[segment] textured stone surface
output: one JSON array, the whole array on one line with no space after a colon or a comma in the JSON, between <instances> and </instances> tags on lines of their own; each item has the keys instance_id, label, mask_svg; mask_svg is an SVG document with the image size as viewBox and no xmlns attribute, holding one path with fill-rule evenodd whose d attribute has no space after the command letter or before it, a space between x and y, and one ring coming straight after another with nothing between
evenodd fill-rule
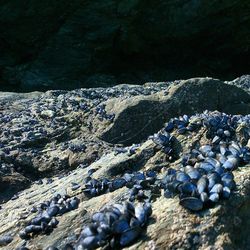
<instances>
[{"instance_id":1,"label":"textured stone surface","mask_svg":"<svg viewBox=\"0 0 250 250\"><path fill-rule=\"evenodd\" d=\"M2 108L1 114L18 114L22 121L12 120L1 125L1 144L1 168L0 187L1 191L0 228L0 235L10 234L14 238L12 242L1 249L15 249L23 244L23 240L19 239L18 232L35 216L29 211L33 206L50 199L57 193L80 197L81 202L78 209L69 212L58 217L59 224L50 235L39 235L27 241L27 248L32 249L45 249L50 245L58 246L60 250L67 242L74 242L77 238L83 225L89 221L91 215L105 205L126 200L129 194L129 189L124 187L113 192L88 199L79 189L72 191L72 182L78 183L83 187L83 180L88 174L88 170L95 169L93 177L98 179L105 177L111 179L118 177L128 170L143 171L160 167L162 176L169 167L175 167L180 163L178 158L173 162L166 160L165 154L159 150L148 136L156 132L162 127L164 122L172 117L186 113L201 112L204 108L229 111L236 105L235 114L248 113L249 94L242 89L234 86L237 81L226 84L218 80L197 78L174 84L166 83L152 84L148 83L143 86L131 86L123 85L106 89L83 89L69 92L59 91L51 91L44 93L32 93L32 100L29 95L1 93L0 104ZM250 170L248 165L234 171L237 188L228 201L220 201L216 206L198 213L191 213L180 206L178 197L167 199L162 196L156 198L152 203L153 213L147 228L129 249L248 249L249 241L249 192ZM130 138L134 127L138 129L147 125L148 121L143 118L140 124L137 120L133 123L133 118L141 115L141 110L148 116L155 116L155 125L127 143L141 142L134 154L124 153L116 154L118 145L99 137L103 131L112 131L113 136L124 133L123 138ZM2 133L7 129L11 129L11 134L17 136L17 124L25 125L25 121L36 119L41 126L47 129L48 133L44 138L36 138L31 141L21 141L16 148L15 142L18 138L7 137ZM188 150L190 144L197 140L206 141L205 131L201 130L192 136L175 135L179 144L176 150L180 155ZM87 146L85 151L75 151L68 148L61 149L62 144L68 141L72 143L77 141ZM116 113L114 120L107 120L105 115L100 116L95 113L97 107L105 103L106 114ZM42 110L51 109L54 104L55 117L44 117L40 115ZM63 117L63 121L67 122L67 128L63 128L63 123L58 123L56 127L52 126L55 118ZM80 100L89 106L89 111L78 107ZM61 99L67 102L66 108L57 107ZM14 200L10 199L14 194L18 194L18 198ZM122 117L122 113L126 114L127 124ZM38 186L36 180L42 180L42 184ZM9 154L5 153L6 148L10 150ZM241 101L242 110L238 105ZM29 111L33 116L28 116Z\"/></svg>"},{"instance_id":2,"label":"textured stone surface","mask_svg":"<svg viewBox=\"0 0 250 250\"><path fill-rule=\"evenodd\" d=\"M66 1L46 0L42 1L34 0L25 0L21 5L18 0L3 1L0 7L0 45L1 55L0 59L1 85L12 91L16 89L29 90L66 88L71 89L81 87L108 86L119 83L142 83L148 81L162 81L167 79L172 80L178 78L184 79L194 76L213 76L231 79L243 73L249 73L249 43L250 5L247 0L209 1L186 1L178 0L172 1L156 0L124 0Z\"/></svg>"},{"instance_id":3,"label":"textured stone surface","mask_svg":"<svg viewBox=\"0 0 250 250\"><path fill-rule=\"evenodd\" d=\"M173 85L168 91L164 90L156 94L145 97L139 96L130 98L118 103L114 100L110 101L107 105L107 110L116 114L114 122L102 136L103 139L113 143L118 143L129 144L140 141L150 134L158 130L162 127L164 122L174 116L178 116L184 113L187 114L191 114L205 110L216 110L226 112L233 114L248 114L250 110L249 102L250 103L249 95L244 91L234 86L230 86L220 81L209 78L196 78L185 81L181 81L179 85Z\"/></svg>"}]
</instances>

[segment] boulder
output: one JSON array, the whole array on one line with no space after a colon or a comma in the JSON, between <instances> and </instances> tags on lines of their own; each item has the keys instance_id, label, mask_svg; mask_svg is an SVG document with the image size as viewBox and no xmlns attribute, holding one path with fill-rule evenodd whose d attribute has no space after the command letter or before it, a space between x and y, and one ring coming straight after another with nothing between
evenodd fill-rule
<instances>
[{"instance_id":1,"label":"boulder","mask_svg":"<svg viewBox=\"0 0 250 250\"><path fill-rule=\"evenodd\" d=\"M249 94L240 88L226 84L218 80L210 78L194 78L188 80L182 81L178 84L171 87L170 88L167 95L164 91L148 96L139 96L129 98L121 102L117 102L116 100L108 101L107 106L108 112L114 112L116 115L114 122L100 135L103 140L113 143L119 143L128 145L145 139L150 135L161 128L166 120L179 115L196 113L206 110L216 110L233 114L248 114L250 111L250 98Z\"/></svg>"}]
</instances>

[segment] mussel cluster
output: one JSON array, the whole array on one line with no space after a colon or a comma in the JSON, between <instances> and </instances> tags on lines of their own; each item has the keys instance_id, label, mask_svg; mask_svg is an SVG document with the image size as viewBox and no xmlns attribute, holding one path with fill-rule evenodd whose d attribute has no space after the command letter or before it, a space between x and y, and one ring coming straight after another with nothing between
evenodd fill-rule
<instances>
[{"instance_id":1,"label":"mussel cluster","mask_svg":"<svg viewBox=\"0 0 250 250\"><path fill-rule=\"evenodd\" d=\"M31 210L32 213L38 213L29 223L23 230L19 232L19 236L23 239L28 239L33 235L41 233L48 234L52 232L59 222L56 218L57 215L62 215L72 210L77 209L80 201L77 197L71 198L70 197L66 195L62 197L60 194L58 194L50 200L45 202L41 203L39 207L33 207Z\"/></svg>"},{"instance_id":2,"label":"mussel cluster","mask_svg":"<svg viewBox=\"0 0 250 250\"><path fill-rule=\"evenodd\" d=\"M236 187L233 174L231 170L237 167L239 163L233 155L229 155L228 158L216 151L208 145L200 146L200 150L193 150L190 154L190 159L189 164L194 163L194 165L187 165L183 166L178 170L168 169L166 176L161 180L165 191L164 193L165 197L171 197L175 194L179 194L180 200L180 204L191 210L197 211L203 208L219 201L220 198L229 198L232 190ZM202 151L205 147L208 151L202 152ZM214 157L211 156L215 153ZM224 161L223 164L222 157Z\"/></svg>"},{"instance_id":3,"label":"mussel cluster","mask_svg":"<svg viewBox=\"0 0 250 250\"><path fill-rule=\"evenodd\" d=\"M123 204L115 204L111 206L107 207L96 213L92 214L92 222L84 227L78 240L75 247L76 250L87 249L93 249L105 246L114 249L118 247L123 247L131 244L141 233L148 220L149 216L151 215L152 211L150 203L140 203L135 207L133 203L127 202Z\"/></svg>"},{"instance_id":4,"label":"mussel cluster","mask_svg":"<svg viewBox=\"0 0 250 250\"><path fill-rule=\"evenodd\" d=\"M219 201L221 198L228 199L232 191L236 186L234 179L233 170L242 165L250 162L250 152L249 148L240 144L237 140L235 134L238 124L243 121L241 116L230 116L222 113L214 112L215 113L204 112L203 114L194 116L190 118L187 116L172 119L166 125L165 130L168 134L176 128L178 134L184 134L188 131L191 132L190 125L196 129L203 127L207 128L206 137L210 140L210 144L206 144L193 147L190 152L182 157L182 163L178 170L169 168L162 182L162 186L164 189L164 195L168 198L178 194L180 199L180 204L186 208L194 211L198 211ZM159 141L153 140L158 145ZM163 138L161 132L159 138ZM193 119L192 123L188 122ZM163 143L160 144L165 147ZM177 126L176 124L182 124Z\"/></svg>"},{"instance_id":5,"label":"mussel cluster","mask_svg":"<svg viewBox=\"0 0 250 250\"><path fill-rule=\"evenodd\" d=\"M117 189L121 188L126 185L126 180L122 178L118 178L112 181L108 180L110 179L104 178L99 180L89 177L88 177L86 181L85 187L83 190L84 194L88 197L92 197L100 195L106 193L114 191Z\"/></svg>"},{"instance_id":6,"label":"mussel cluster","mask_svg":"<svg viewBox=\"0 0 250 250\"><path fill-rule=\"evenodd\" d=\"M137 200L142 201L142 200L147 201L151 201L154 197L154 195L156 195L160 194L160 190L157 183L156 182L157 177L157 173L154 171L149 170L145 172L135 172L130 174L125 172L124 177L127 181L127 187L130 188L129 195L129 201L133 201Z\"/></svg>"},{"instance_id":7,"label":"mussel cluster","mask_svg":"<svg viewBox=\"0 0 250 250\"><path fill-rule=\"evenodd\" d=\"M85 186L83 190L84 194L88 197L92 197L100 195L105 193L112 192L116 190L125 186L129 188L130 190L129 200L134 201L135 199L142 200L150 200L151 198L150 189L152 189L154 184L156 180L156 171L146 171L145 173L141 172L126 173L121 177L110 180L106 178L100 179L95 179L87 176L87 178ZM148 194L145 193L148 188L149 190Z\"/></svg>"},{"instance_id":8,"label":"mussel cluster","mask_svg":"<svg viewBox=\"0 0 250 250\"><path fill-rule=\"evenodd\" d=\"M154 193L160 194L160 189L164 189L164 197L169 198L178 195L180 199L180 205L192 211L199 211L216 203L221 199L228 199L236 187L233 171L243 165L250 162L250 149L239 142L236 132L239 125L243 122L250 124L250 116L232 116L217 112L206 112L190 117L186 115L171 119L160 132L150 137L158 147L167 155L169 160L174 159L173 145L176 139L173 134L190 135L203 127L206 137L203 144L202 141L194 143L188 152L181 156L179 169L168 168L166 173L160 180L158 173L152 169L144 172L127 172L118 178L110 179L96 179L91 176L96 170L91 168L85 181L85 186L82 190L85 195L90 198L125 187L129 188L128 201L123 204L116 204L105 207L92 215L90 224L84 226L77 242L68 245L68 249L94 249L100 247L118 249L129 245L137 239L146 225L152 212L151 205L152 197ZM73 198L57 195L47 202L41 203L39 208L33 208L31 212L38 213L20 233L21 238L26 239L38 233L50 233L58 223L56 216L63 214L78 207L79 201L77 197ZM133 154L139 146L135 145L130 148L118 148L116 153L126 153ZM106 115L105 106L100 106L96 113L101 116ZM73 191L81 187L78 183L71 183ZM72 147L73 152L78 150ZM248 138L250 134L246 134L246 139ZM137 206L132 202L138 202Z\"/></svg>"},{"instance_id":9,"label":"mussel cluster","mask_svg":"<svg viewBox=\"0 0 250 250\"><path fill-rule=\"evenodd\" d=\"M133 145L126 147L117 147L114 149L115 155L123 153L128 153L129 157L130 156L136 153L136 151L140 146L140 144L133 144Z\"/></svg>"},{"instance_id":10,"label":"mussel cluster","mask_svg":"<svg viewBox=\"0 0 250 250\"><path fill-rule=\"evenodd\" d=\"M87 148L88 147L84 144L77 142L73 142L68 141L61 143L60 148L63 151L68 149L72 152L74 153L85 152L85 151Z\"/></svg>"},{"instance_id":11,"label":"mussel cluster","mask_svg":"<svg viewBox=\"0 0 250 250\"><path fill-rule=\"evenodd\" d=\"M69 149L70 150L75 153L78 152L85 152L86 148L87 148L86 145L82 144L70 143L68 147Z\"/></svg>"},{"instance_id":12,"label":"mussel cluster","mask_svg":"<svg viewBox=\"0 0 250 250\"><path fill-rule=\"evenodd\" d=\"M108 120L112 122L114 120L115 116L115 114L108 114L106 110L105 109L105 105L103 104L99 104L101 105L97 106L95 112L97 116L98 114L98 119L101 120Z\"/></svg>"},{"instance_id":13,"label":"mussel cluster","mask_svg":"<svg viewBox=\"0 0 250 250\"><path fill-rule=\"evenodd\" d=\"M191 123L190 118L188 115L184 115L177 118L171 118L166 124L164 128L165 131L169 133L170 133L175 129L176 129L178 134L184 134L189 131L191 132L195 131L199 128L200 128L202 124L200 122L196 121L197 122L192 122Z\"/></svg>"},{"instance_id":14,"label":"mussel cluster","mask_svg":"<svg viewBox=\"0 0 250 250\"><path fill-rule=\"evenodd\" d=\"M171 155L173 152L173 147L172 149L173 142L175 137L170 134L170 133L165 130L161 130L161 131L157 133L152 136L149 137L149 139L152 139L157 146L167 155L171 157Z\"/></svg>"}]
</instances>

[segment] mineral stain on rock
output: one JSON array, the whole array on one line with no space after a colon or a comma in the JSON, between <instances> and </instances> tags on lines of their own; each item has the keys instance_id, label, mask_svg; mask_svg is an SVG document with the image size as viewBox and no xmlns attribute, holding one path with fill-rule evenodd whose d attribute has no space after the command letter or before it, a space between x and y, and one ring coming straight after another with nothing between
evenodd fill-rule
<instances>
[{"instance_id":1,"label":"mineral stain on rock","mask_svg":"<svg viewBox=\"0 0 250 250\"><path fill-rule=\"evenodd\" d=\"M31 94L32 98L25 94L1 93L0 104L2 108L0 115L1 122L0 169L1 204L0 215L0 243L2 249L119 249L124 248L137 249L239 249L248 249L247 230L248 224L249 168L250 156L249 141L250 137L249 94L248 78L244 76L231 82L224 82L210 78L196 78L183 81L138 85L120 85L108 88L84 89L69 91L50 91ZM235 235L235 230L243 232L239 235Z\"/></svg>"}]
</instances>

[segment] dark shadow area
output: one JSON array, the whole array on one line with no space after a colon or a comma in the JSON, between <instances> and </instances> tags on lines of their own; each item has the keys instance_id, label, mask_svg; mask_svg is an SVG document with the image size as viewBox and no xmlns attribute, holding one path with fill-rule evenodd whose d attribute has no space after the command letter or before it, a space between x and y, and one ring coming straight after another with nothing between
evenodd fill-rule
<instances>
[{"instance_id":1,"label":"dark shadow area","mask_svg":"<svg viewBox=\"0 0 250 250\"><path fill-rule=\"evenodd\" d=\"M0 90L21 92L38 90L59 89L74 89L82 87L107 87L122 83L135 84L141 84L148 82L169 81L194 77L203 77L208 76L225 80L231 80L244 74L248 74L250 69L250 53L249 49L250 25L250 2L238 0L218 1L183 1L177 0L171 1L153 0L123 1L109 0L81 1L31 0L21 4L16 0L7 1L3 0L0 3Z\"/></svg>"}]
</instances>

